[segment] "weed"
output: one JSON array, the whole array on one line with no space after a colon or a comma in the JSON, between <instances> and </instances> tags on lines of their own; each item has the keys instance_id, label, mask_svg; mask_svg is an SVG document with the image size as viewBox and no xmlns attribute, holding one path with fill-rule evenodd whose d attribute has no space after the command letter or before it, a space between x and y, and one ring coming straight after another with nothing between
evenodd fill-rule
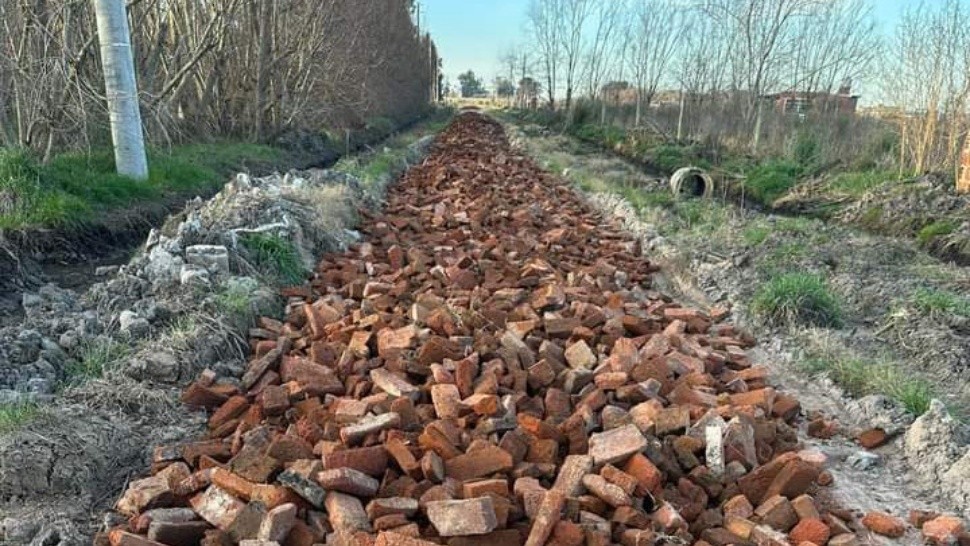
<instances>
[{"instance_id":1,"label":"weed","mask_svg":"<svg viewBox=\"0 0 970 546\"><path fill-rule=\"evenodd\" d=\"M873 362L840 356L818 356L803 362L802 369L809 373L827 373L832 380L839 385L851 396L858 397L874 394L883 394L897 401L908 411L917 416L927 411L931 400L936 396L931 383L902 372L898 366L887 362Z\"/></svg>"},{"instance_id":2,"label":"weed","mask_svg":"<svg viewBox=\"0 0 970 546\"><path fill-rule=\"evenodd\" d=\"M937 238L951 233L956 230L958 226L955 222L948 220L937 220L921 228L917 233L917 239L922 246L927 245Z\"/></svg>"},{"instance_id":3,"label":"weed","mask_svg":"<svg viewBox=\"0 0 970 546\"><path fill-rule=\"evenodd\" d=\"M223 313L231 317L247 317L252 313L251 292L244 284L230 284L221 288L215 295L215 302L218 309Z\"/></svg>"},{"instance_id":4,"label":"weed","mask_svg":"<svg viewBox=\"0 0 970 546\"><path fill-rule=\"evenodd\" d=\"M947 314L957 315L965 317L970 317L970 299L955 293L947 291L929 288L919 288L913 293L912 300L913 306L919 311L924 314L932 316L937 316Z\"/></svg>"},{"instance_id":5,"label":"weed","mask_svg":"<svg viewBox=\"0 0 970 546\"><path fill-rule=\"evenodd\" d=\"M797 183L797 178L802 174L802 167L798 164L786 161L771 161L754 168L749 174L744 186L747 195L758 202L769 205L783 195Z\"/></svg>"},{"instance_id":6,"label":"weed","mask_svg":"<svg viewBox=\"0 0 970 546\"><path fill-rule=\"evenodd\" d=\"M882 184L897 179L896 175L888 171L874 170L869 171L855 172L845 172L835 175L826 185L828 189L853 196L860 196L873 188Z\"/></svg>"},{"instance_id":7,"label":"weed","mask_svg":"<svg viewBox=\"0 0 970 546\"><path fill-rule=\"evenodd\" d=\"M0 433L8 433L21 427L35 418L41 412L40 408L36 403L28 401L19 401L0 404Z\"/></svg>"},{"instance_id":8,"label":"weed","mask_svg":"<svg viewBox=\"0 0 970 546\"><path fill-rule=\"evenodd\" d=\"M864 212L860 218L859 222L863 228L871 230L877 230L882 225L883 215L884 211L882 205L875 205Z\"/></svg>"},{"instance_id":9,"label":"weed","mask_svg":"<svg viewBox=\"0 0 970 546\"><path fill-rule=\"evenodd\" d=\"M742 233L742 237L747 244L752 247L761 245L768 237L772 231L768 227L761 225L750 225L745 228Z\"/></svg>"},{"instance_id":10,"label":"weed","mask_svg":"<svg viewBox=\"0 0 970 546\"><path fill-rule=\"evenodd\" d=\"M804 217L797 216L795 217L785 217L777 219L774 225L777 230L794 234L803 235L810 234L816 231L815 226L812 220Z\"/></svg>"},{"instance_id":11,"label":"weed","mask_svg":"<svg viewBox=\"0 0 970 546\"><path fill-rule=\"evenodd\" d=\"M166 342L172 347L181 350L186 350L190 349L193 338L199 327L199 323L194 316L186 314L178 317L171 324L166 334Z\"/></svg>"},{"instance_id":12,"label":"weed","mask_svg":"<svg viewBox=\"0 0 970 546\"><path fill-rule=\"evenodd\" d=\"M772 323L779 324L797 322L827 327L841 325L841 311L839 301L830 291L824 279L816 275L801 273L788 273L772 278L757 292L752 302L752 309Z\"/></svg>"},{"instance_id":13,"label":"weed","mask_svg":"<svg viewBox=\"0 0 970 546\"><path fill-rule=\"evenodd\" d=\"M805 257L808 253L808 248L804 242L798 241L789 241L781 244L769 252L765 257L766 264L769 270L775 270L789 266L797 260Z\"/></svg>"},{"instance_id":14,"label":"weed","mask_svg":"<svg viewBox=\"0 0 970 546\"><path fill-rule=\"evenodd\" d=\"M306 269L296 248L292 242L287 239L277 235L255 233L246 235L240 239L241 244L248 251L254 265L262 272L276 278L284 284L295 284L305 279Z\"/></svg>"},{"instance_id":15,"label":"weed","mask_svg":"<svg viewBox=\"0 0 970 546\"><path fill-rule=\"evenodd\" d=\"M64 369L64 383L68 385L80 383L90 379L102 378L105 373L131 353L131 348L127 345L108 338L96 338L84 344L80 349L79 358L69 363Z\"/></svg>"},{"instance_id":16,"label":"weed","mask_svg":"<svg viewBox=\"0 0 970 546\"><path fill-rule=\"evenodd\" d=\"M675 197L669 192L663 191L647 191L631 186L620 186L612 188L633 206L637 211L641 211L647 208L668 208L674 205L676 201Z\"/></svg>"}]
</instances>

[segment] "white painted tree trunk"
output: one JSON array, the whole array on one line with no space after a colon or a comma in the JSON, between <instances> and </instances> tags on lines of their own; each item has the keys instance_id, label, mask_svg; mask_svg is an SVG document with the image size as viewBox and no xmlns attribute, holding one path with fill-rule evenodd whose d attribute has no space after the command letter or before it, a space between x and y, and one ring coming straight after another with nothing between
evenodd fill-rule
<instances>
[{"instance_id":1,"label":"white painted tree trunk","mask_svg":"<svg viewBox=\"0 0 970 546\"><path fill-rule=\"evenodd\" d=\"M148 171L130 38L128 22L124 0L94 0L107 98L109 110L117 173L139 180L147 180Z\"/></svg>"}]
</instances>

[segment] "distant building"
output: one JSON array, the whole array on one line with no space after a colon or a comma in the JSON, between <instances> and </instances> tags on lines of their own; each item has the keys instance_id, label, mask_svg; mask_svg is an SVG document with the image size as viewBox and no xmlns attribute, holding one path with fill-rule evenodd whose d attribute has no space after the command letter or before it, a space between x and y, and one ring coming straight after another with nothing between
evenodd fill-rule
<instances>
[{"instance_id":1,"label":"distant building","mask_svg":"<svg viewBox=\"0 0 970 546\"><path fill-rule=\"evenodd\" d=\"M846 82L839 89L837 93L817 92L805 92L792 90L763 96L773 101L777 112L802 115L812 111L819 112L835 112L854 116L857 110L860 95L851 94L851 82Z\"/></svg>"}]
</instances>

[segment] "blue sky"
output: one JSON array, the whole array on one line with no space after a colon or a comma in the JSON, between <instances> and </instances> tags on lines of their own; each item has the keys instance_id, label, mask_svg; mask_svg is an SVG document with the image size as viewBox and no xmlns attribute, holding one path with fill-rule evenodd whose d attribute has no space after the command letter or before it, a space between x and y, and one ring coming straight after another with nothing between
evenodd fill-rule
<instances>
[{"instance_id":1,"label":"blue sky","mask_svg":"<svg viewBox=\"0 0 970 546\"><path fill-rule=\"evenodd\" d=\"M430 30L444 60L444 73L453 84L458 74L471 69L488 83L500 72L499 56L511 45L524 42L525 15L529 0L419 0L422 7L422 28ZM875 15L884 33L888 32L906 7L917 4L917 0L872 0ZM942 0L926 0L930 4L942 3Z\"/></svg>"}]
</instances>

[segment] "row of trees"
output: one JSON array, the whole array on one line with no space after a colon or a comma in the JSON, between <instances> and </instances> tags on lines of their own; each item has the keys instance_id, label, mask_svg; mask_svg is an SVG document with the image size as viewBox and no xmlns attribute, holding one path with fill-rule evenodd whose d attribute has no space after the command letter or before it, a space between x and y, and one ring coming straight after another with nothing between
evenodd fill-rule
<instances>
[{"instance_id":1,"label":"row of trees","mask_svg":"<svg viewBox=\"0 0 970 546\"><path fill-rule=\"evenodd\" d=\"M960 0L912 5L887 37L877 32L870 0L686 0L680 3L663 0L531 0L527 12L528 43L502 55L503 73L532 76L541 81L547 105L573 115L577 96L599 101L601 123L606 121L608 104L618 101L633 105L630 123L639 125L649 121L675 138L706 139L747 147L755 151L788 125L778 118L767 95L780 92L796 92L804 96L824 96L845 91L847 82L865 81L869 96L889 105L902 139L900 159L905 169L916 171L954 167L967 126L966 109L970 68L970 16ZM662 90L677 92L675 113L645 116ZM838 108L831 109L828 118L834 125Z\"/></svg>"},{"instance_id":2,"label":"row of trees","mask_svg":"<svg viewBox=\"0 0 970 546\"><path fill-rule=\"evenodd\" d=\"M128 0L128 11L143 115L149 140L159 144L191 139L230 136L264 141L292 127L357 127L378 116L400 120L414 117L436 98L439 60L431 37L420 33L413 20L414 0ZM61 149L105 144L108 122L92 2L73 0L5 0L0 3L0 145L30 147L46 155Z\"/></svg>"}]
</instances>

